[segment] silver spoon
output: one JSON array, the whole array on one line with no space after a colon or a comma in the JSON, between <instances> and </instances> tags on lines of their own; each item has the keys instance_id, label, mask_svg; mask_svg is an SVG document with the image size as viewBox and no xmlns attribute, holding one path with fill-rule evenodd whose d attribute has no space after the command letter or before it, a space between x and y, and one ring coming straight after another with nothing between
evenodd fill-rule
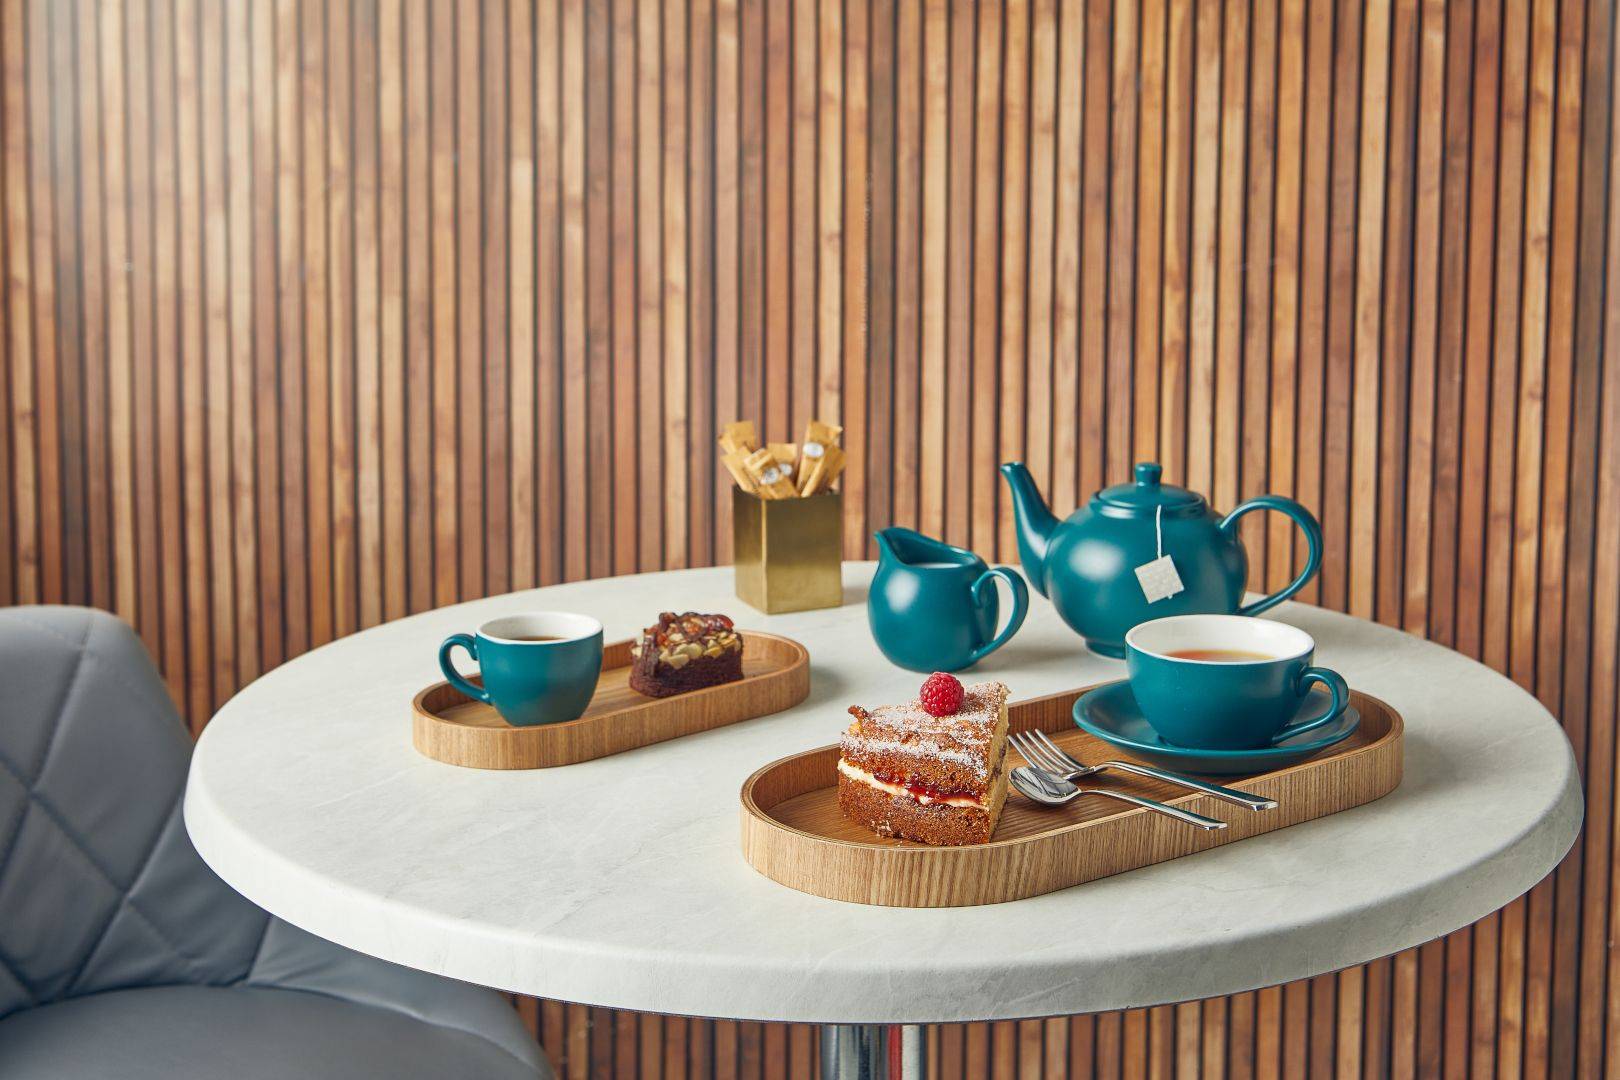
<instances>
[{"instance_id":1,"label":"silver spoon","mask_svg":"<svg viewBox=\"0 0 1620 1080\"><path fill-rule=\"evenodd\" d=\"M1054 774L1027 766L1014 768L1010 775L1011 784L1023 796L1039 804L1052 806L1063 805L1083 795L1099 795L1115 799L1158 812L1209 831L1227 828L1226 822L1149 799L1110 789L1096 788L1081 788Z\"/></svg>"}]
</instances>

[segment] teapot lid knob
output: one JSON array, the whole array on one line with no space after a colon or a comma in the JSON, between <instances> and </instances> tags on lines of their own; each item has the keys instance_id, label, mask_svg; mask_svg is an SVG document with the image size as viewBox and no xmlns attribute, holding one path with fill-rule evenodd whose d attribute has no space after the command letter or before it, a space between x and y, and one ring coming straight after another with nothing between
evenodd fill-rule
<instances>
[{"instance_id":1,"label":"teapot lid knob","mask_svg":"<svg viewBox=\"0 0 1620 1080\"><path fill-rule=\"evenodd\" d=\"M1140 487L1159 487L1162 473L1162 467L1155 463L1147 462L1137 463L1134 470L1136 484Z\"/></svg>"}]
</instances>

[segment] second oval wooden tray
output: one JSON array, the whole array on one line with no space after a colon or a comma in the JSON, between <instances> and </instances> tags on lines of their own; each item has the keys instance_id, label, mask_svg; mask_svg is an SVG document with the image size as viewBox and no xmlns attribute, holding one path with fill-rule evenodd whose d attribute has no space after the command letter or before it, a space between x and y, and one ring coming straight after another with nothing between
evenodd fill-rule
<instances>
[{"instance_id":1,"label":"second oval wooden tray","mask_svg":"<svg viewBox=\"0 0 1620 1080\"><path fill-rule=\"evenodd\" d=\"M882 906L943 907L998 903L1034 896L1250 837L1370 802L1394 789L1401 779L1403 724L1399 714L1378 699L1352 691L1352 702L1363 717L1356 733L1321 755L1286 769L1245 777L1221 777L1218 782L1277 799L1276 810L1254 812L1154 780L1104 772L1098 782L1229 821L1227 829L1207 833L1158 814L1100 797L1082 797L1062 808L1040 808L1011 792L994 836L986 845L933 847L878 836L842 817L837 804L836 744L775 761L749 776L741 791L742 849L753 868L790 888L833 899ZM1009 730L1041 729L1080 761L1092 763L1128 756L1074 726L1072 707L1083 690L1075 690L1009 705ZM1022 765L1025 761L1009 747L1009 764Z\"/></svg>"},{"instance_id":2,"label":"second oval wooden tray","mask_svg":"<svg viewBox=\"0 0 1620 1080\"><path fill-rule=\"evenodd\" d=\"M491 706L467 698L447 682L437 682L418 693L413 701L413 746L424 755L450 764L485 769L535 769L572 764L780 711L803 701L809 690L809 655L804 646L786 637L744 630L743 679L666 698L650 698L628 687L631 640L609 643L604 647L602 671L594 696L582 717L563 723L518 727L507 724Z\"/></svg>"}]
</instances>

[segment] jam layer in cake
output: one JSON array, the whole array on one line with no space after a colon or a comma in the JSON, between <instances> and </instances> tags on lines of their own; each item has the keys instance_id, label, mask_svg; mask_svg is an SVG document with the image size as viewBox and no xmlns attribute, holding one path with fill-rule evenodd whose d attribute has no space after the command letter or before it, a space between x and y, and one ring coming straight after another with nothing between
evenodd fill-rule
<instances>
[{"instance_id":1,"label":"jam layer in cake","mask_svg":"<svg viewBox=\"0 0 1620 1080\"><path fill-rule=\"evenodd\" d=\"M1006 797L1007 779L1005 769L1007 687L997 681L967 687L955 714L934 717L920 701L871 709L850 708L854 719L842 736L839 768L839 803L844 815L878 833L936 845L957 845L986 842L993 833Z\"/></svg>"},{"instance_id":2,"label":"jam layer in cake","mask_svg":"<svg viewBox=\"0 0 1620 1080\"><path fill-rule=\"evenodd\" d=\"M657 624L646 629L641 640L631 648L632 662L629 683L632 689L651 697L665 697L742 679L743 642L728 616L690 612L679 615L665 611Z\"/></svg>"}]
</instances>

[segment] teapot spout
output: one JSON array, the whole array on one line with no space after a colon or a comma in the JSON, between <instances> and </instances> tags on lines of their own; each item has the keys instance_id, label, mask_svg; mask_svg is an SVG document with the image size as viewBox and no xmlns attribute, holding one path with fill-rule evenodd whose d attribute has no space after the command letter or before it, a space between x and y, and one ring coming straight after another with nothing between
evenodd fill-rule
<instances>
[{"instance_id":1,"label":"teapot spout","mask_svg":"<svg viewBox=\"0 0 1620 1080\"><path fill-rule=\"evenodd\" d=\"M1017 545L1023 570L1030 582L1043 596L1047 596L1046 559L1052 538L1059 523L1036 488L1032 477L1023 462L1008 462L999 467L1009 486L1015 516Z\"/></svg>"}]
</instances>

